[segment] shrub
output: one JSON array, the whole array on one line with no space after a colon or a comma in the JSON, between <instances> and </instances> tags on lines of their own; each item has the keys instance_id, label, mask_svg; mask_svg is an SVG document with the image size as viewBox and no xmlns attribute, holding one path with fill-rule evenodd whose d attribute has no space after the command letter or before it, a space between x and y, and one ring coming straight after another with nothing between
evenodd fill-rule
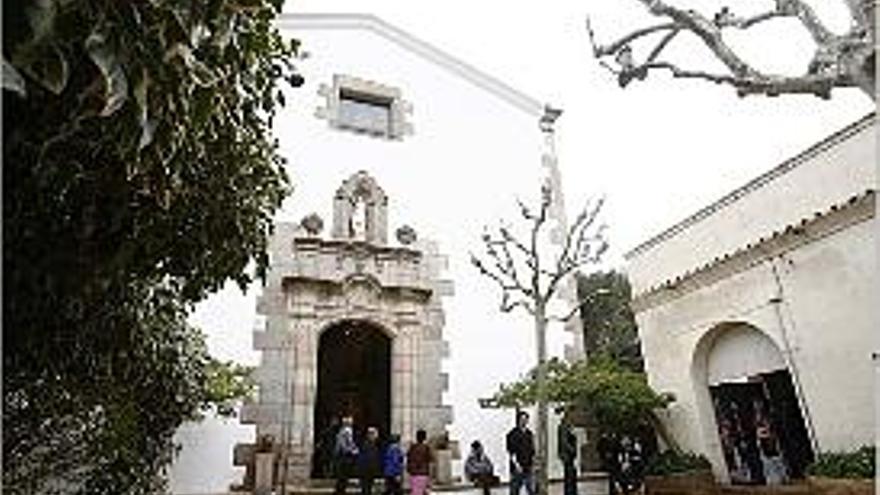
<instances>
[{"instance_id":1,"label":"shrub","mask_svg":"<svg viewBox=\"0 0 880 495\"><path fill-rule=\"evenodd\" d=\"M655 392L649 385L645 373L629 370L609 356L599 354L586 361L569 363L553 358L547 364L547 394L550 402L572 406L594 419L602 431L623 434L631 434L640 430L644 424L652 424L653 411L664 408L675 399L671 394ZM537 403L537 370L533 369L520 381L501 386L499 391L491 398L491 403L504 407L531 405Z\"/></svg>"},{"instance_id":2,"label":"shrub","mask_svg":"<svg viewBox=\"0 0 880 495\"><path fill-rule=\"evenodd\" d=\"M650 460L646 469L646 475L660 476L697 471L703 471L711 469L711 465L707 458L700 454L688 452L680 452L670 449L656 455Z\"/></svg>"},{"instance_id":3,"label":"shrub","mask_svg":"<svg viewBox=\"0 0 880 495\"><path fill-rule=\"evenodd\" d=\"M809 465L807 471L808 475L835 478L873 478L876 473L876 451L874 446L864 446L854 452L830 452L820 453L815 461Z\"/></svg>"}]
</instances>

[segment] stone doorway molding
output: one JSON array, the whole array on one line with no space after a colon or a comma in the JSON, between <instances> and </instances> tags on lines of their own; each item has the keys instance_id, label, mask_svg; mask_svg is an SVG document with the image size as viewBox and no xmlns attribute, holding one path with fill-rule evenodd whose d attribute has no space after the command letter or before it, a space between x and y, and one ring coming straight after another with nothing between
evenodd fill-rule
<instances>
[{"instance_id":1,"label":"stone doorway molding","mask_svg":"<svg viewBox=\"0 0 880 495\"><path fill-rule=\"evenodd\" d=\"M441 361L450 354L443 336L444 314L440 298L453 295L452 283L439 277L448 262L432 241L416 241L414 229L405 226L398 229L399 246L387 244L386 208L389 201L372 176L360 171L344 181L334 196L333 226L330 238L321 237L323 222L316 214L309 215L298 225L278 224L270 248L271 265L263 293L257 300L258 313L265 317L265 328L254 332L254 348L263 354L255 375L259 390L257 401L242 408L241 423L256 425L257 438L271 438L280 461L277 475L296 485L308 481L314 447L314 413L317 390L319 339L325 330L346 321L364 321L380 329L391 339L391 429L406 443L413 440L417 429L426 429L430 438L444 438L452 418L452 408L443 404L441 395L448 387L448 377L441 369ZM366 236L356 236L351 227L357 203L364 202ZM251 465L253 447L249 444L238 444L234 456L235 465Z\"/></svg>"}]
</instances>

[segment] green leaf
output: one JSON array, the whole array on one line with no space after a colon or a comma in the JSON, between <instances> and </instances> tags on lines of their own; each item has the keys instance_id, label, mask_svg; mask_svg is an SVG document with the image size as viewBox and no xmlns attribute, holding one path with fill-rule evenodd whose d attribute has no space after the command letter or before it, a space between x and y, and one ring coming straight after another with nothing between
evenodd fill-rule
<instances>
[{"instance_id":1,"label":"green leaf","mask_svg":"<svg viewBox=\"0 0 880 495\"><path fill-rule=\"evenodd\" d=\"M13 56L13 64L18 67L30 78L54 94L59 95L65 89L69 76L69 69L67 61L61 51L56 47L49 44L39 44L25 47Z\"/></svg>"},{"instance_id":2,"label":"green leaf","mask_svg":"<svg viewBox=\"0 0 880 495\"><path fill-rule=\"evenodd\" d=\"M134 89L135 100L138 107L139 121L141 132L138 144L138 151L140 151L152 142L155 130L156 123L149 118L148 94L149 79L149 75L147 71L143 69L141 78L138 81Z\"/></svg>"},{"instance_id":3,"label":"green leaf","mask_svg":"<svg viewBox=\"0 0 880 495\"><path fill-rule=\"evenodd\" d=\"M22 97L26 97L26 91L24 79L18 71L3 56L3 89L14 92Z\"/></svg>"},{"instance_id":4,"label":"green leaf","mask_svg":"<svg viewBox=\"0 0 880 495\"><path fill-rule=\"evenodd\" d=\"M32 41L37 43L52 34L57 11L56 1L52 0L38 0L33 2L31 6L27 11L27 15L32 34Z\"/></svg>"},{"instance_id":5,"label":"green leaf","mask_svg":"<svg viewBox=\"0 0 880 495\"><path fill-rule=\"evenodd\" d=\"M193 57L190 63L190 67L192 70L192 74L193 78L198 85L202 87L208 87L214 85L219 77L204 63Z\"/></svg>"},{"instance_id":6,"label":"green leaf","mask_svg":"<svg viewBox=\"0 0 880 495\"><path fill-rule=\"evenodd\" d=\"M124 104L128 97L128 82L116 53L104 34L96 30L86 39L85 46L90 58L101 71L105 88L104 105L100 113L101 116L109 116L116 112Z\"/></svg>"}]
</instances>

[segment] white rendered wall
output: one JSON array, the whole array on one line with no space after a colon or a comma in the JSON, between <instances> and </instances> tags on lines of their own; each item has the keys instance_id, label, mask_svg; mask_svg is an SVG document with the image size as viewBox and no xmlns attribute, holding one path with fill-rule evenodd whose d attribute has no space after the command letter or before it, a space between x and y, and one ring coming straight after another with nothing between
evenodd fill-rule
<instances>
[{"instance_id":1,"label":"white rendered wall","mask_svg":"<svg viewBox=\"0 0 880 495\"><path fill-rule=\"evenodd\" d=\"M294 34L311 56L298 65L306 80L304 86L288 94L289 107L275 124L283 155L288 157L295 191L278 216L278 220L295 221L314 211L324 218L325 233L332 223L332 197L340 183L358 170L368 170L389 197L388 214L389 243L395 244L394 231L403 224L411 225L421 237L438 241L440 250L449 256L449 267L443 278L454 280L456 295L443 301L446 313L445 338L450 343L451 355L443 365L451 380L445 403L453 406L452 437L460 441L463 449L478 437L501 472L507 472L502 438L512 424L512 412L479 410L476 398L492 395L500 382L512 381L534 363L534 339L530 316L498 314L499 294L492 283L478 274L468 261L468 252L481 253L480 235L484 225L496 226L499 218L516 219L515 198L536 205L541 171L541 137L536 119L480 88L370 32L345 30L329 31L302 30ZM314 117L315 110L326 102L317 93L320 83L331 85L333 74L344 74L400 88L404 99L413 105L413 113L408 117L416 132L394 142L329 128L327 121ZM228 463L222 465L187 443L171 476L174 493L203 493L226 489L231 466L232 438L248 427L229 426ZM251 325L226 331L227 352L255 364L250 345ZM236 303L214 308L214 312L254 315L253 291ZM567 338L556 324L551 328L550 353L561 356ZM192 475L193 467L215 474L209 483Z\"/></svg>"},{"instance_id":2,"label":"white rendered wall","mask_svg":"<svg viewBox=\"0 0 880 495\"><path fill-rule=\"evenodd\" d=\"M671 432L685 448L707 454L720 478L727 477L708 394L706 357L714 339L731 323L744 323L766 334L780 351L795 381L807 428L820 451L852 449L872 441L874 433L874 367L871 360L878 328L876 256L877 218L855 220L850 206L835 214L841 223L823 237L813 239L770 259L765 258L745 269L691 290L684 282L666 292L674 295L643 307L636 315L650 384L659 391L675 393L677 399L666 415ZM869 189L876 189L873 125L810 160L647 251L633 256L628 268L631 283L642 291L716 257L731 253L804 218L812 219L815 212L829 213L829 208ZM724 270L723 263L713 270Z\"/></svg>"},{"instance_id":3,"label":"white rendered wall","mask_svg":"<svg viewBox=\"0 0 880 495\"><path fill-rule=\"evenodd\" d=\"M818 447L823 451L849 449L872 442L874 427L873 382L871 352L879 323L874 309L878 300L878 278L874 247L877 237L875 218L862 222L821 241L803 247L789 254L786 269L782 271L782 283L786 290L785 305L792 338L792 344L813 421Z\"/></svg>"},{"instance_id":4,"label":"white rendered wall","mask_svg":"<svg viewBox=\"0 0 880 495\"><path fill-rule=\"evenodd\" d=\"M649 380L655 390L675 393L676 399L666 416L671 433L687 449L707 454L721 477L725 474L712 408L708 400L705 355L714 337L724 331L716 328L730 322L743 323L760 330L776 344L795 379L799 381L805 419L819 450L852 449L872 441L874 429L874 375L871 352L878 322L872 308L878 299L873 220L864 221L787 254L778 265L784 296L781 303L771 302L778 292L769 261L716 283L691 292L666 304L640 312L637 316Z\"/></svg>"}]
</instances>

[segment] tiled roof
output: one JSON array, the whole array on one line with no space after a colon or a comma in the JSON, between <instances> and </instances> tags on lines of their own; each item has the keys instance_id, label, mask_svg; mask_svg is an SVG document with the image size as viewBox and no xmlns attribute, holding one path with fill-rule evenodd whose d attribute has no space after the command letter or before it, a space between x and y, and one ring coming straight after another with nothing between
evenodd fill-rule
<instances>
[{"instance_id":1,"label":"tiled roof","mask_svg":"<svg viewBox=\"0 0 880 495\"><path fill-rule=\"evenodd\" d=\"M783 228L774 231L731 252L718 256L698 267L687 271L648 288L633 297L638 298L661 289L672 289L685 280L698 274L709 270L720 264L749 251L763 244L777 239L785 235L802 233L807 226L834 213L851 208L864 201L872 199L876 193L876 189L868 189L861 193L855 195L840 203L832 205L824 211L818 211L809 216L803 217L800 221L787 225Z\"/></svg>"}]
</instances>

